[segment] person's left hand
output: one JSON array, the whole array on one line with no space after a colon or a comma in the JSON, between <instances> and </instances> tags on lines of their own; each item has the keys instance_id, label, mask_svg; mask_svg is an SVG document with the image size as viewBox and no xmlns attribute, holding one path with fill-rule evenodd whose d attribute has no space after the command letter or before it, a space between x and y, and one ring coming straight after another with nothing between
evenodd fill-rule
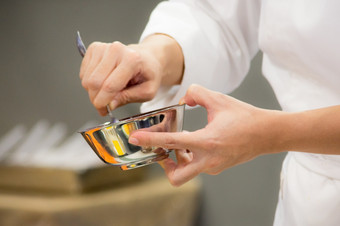
<instances>
[{"instance_id":1,"label":"person's left hand","mask_svg":"<svg viewBox=\"0 0 340 226\"><path fill-rule=\"evenodd\" d=\"M171 184L175 186L178 186L193 178L202 172L210 174L217 174L225 169L250 160L262 154L270 152L273 146L272 142L275 135L272 130L269 130L267 125L271 125L270 121L273 115L280 114L278 111L273 111L260 109L220 93L214 92L197 85L192 85L182 99L181 102L191 106L199 105L207 109L208 124L203 128L199 130L191 132L181 132L175 133L157 132L137 131L132 134L129 140L130 143L141 146L156 146L168 149L176 149L176 154L177 162L169 158L160 162Z\"/></svg>"}]
</instances>

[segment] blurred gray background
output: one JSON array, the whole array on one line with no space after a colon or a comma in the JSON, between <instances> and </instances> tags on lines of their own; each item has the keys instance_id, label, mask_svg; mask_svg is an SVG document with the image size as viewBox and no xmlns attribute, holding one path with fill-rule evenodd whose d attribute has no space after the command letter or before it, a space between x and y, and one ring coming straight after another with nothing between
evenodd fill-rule
<instances>
[{"instance_id":1,"label":"blurred gray background","mask_svg":"<svg viewBox=\"0 0 340 226\"><path fill-rule=\"evenodd\" d=\"M155 0L144 1L132 0L105 0L91 1L87 0L69 1L34 0L28 1L2 0L0 4L0 71L1 135L18 123L31 126L41 119L46 119L53 123L60 122L67 123L70 134L76 132L78 128L88 121L93 120L103 122L108 119L100 117L90 103L86 92L81 86L78 75L81 59L75 45L75 35L77 30L81 31L85 45L95 41L111 42L117 40L127 44L137 42L152 10L159 1ZM245 164L230 169L216 176L200 175L203 183L202 198L202 203L196 225L218 226L223 225L241 226L248 225L272 225L276 205L279 186L279 177L281 165L284 154L263 156ZM261 75L261 54L258 54L252 62L252 67L247 78L239 88L230 95L256 106L271 109L280 109L270 87ZM193 130L203 127L206 122L204 109L197 109L186 112L184 129ZM139 112L139 104L131 104L113 112L118 118L132 115ZM162 175L162 171L158 165L149 166L151 171Z\"/></svg>"}]
</instances>

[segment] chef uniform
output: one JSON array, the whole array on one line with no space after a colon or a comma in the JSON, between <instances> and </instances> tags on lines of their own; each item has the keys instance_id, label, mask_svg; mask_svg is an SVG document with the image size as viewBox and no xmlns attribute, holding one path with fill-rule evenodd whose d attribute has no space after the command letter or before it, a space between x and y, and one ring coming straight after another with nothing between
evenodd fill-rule
<instances>
[{"instance_id":1,"label":"chef uniform","mask_svg":"<svg viewBox=\"0 0 340 226\"><path fill-rule=\"evenodd\" d=\"M152 13L149 21L142 35L141 40L152 34L159 33L167 34L175 39L181 47L184 55L185 69L181 85L170 87L161 87L153 100L142 105L142 111L150 110L177 103L191 84L196 83L210 89L225 93L229 93L239 86L249 70L251 60L260 49L263 53L263 73L271 85L283 111L292 112L314 109L340 104L340 1L336 0L219 0L180 0L160 3ZM281 186L274 224L275 226L290 225L340 225L340 156L303 153L290 150L284 162L281 174Z\"/></svg>"}]
</instances>

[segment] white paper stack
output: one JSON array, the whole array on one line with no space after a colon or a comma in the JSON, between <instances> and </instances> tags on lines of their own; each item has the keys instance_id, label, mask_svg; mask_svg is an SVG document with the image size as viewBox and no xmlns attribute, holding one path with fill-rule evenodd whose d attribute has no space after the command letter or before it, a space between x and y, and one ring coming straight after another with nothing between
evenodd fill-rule
<instances>
[{"instance_id":1,"label":"white paper stack","mask_svg":"<svg viewBox=\"0 0 340 226\"><path fill-rule=\"evenodd\" d=\"M63 123L57 123L52 125L46 120L40 120L32 128L28 129L22 125L18 125L13 128L6 134L0 138L0 164L21 166L44 167L81 170L86 168L104 164L95 154L80 134L75 131L72 135L67 135L67 126ZM88 122L79 129L80 130L90 127L98 123L92 122Z\"/></svg>"}]
</instances>

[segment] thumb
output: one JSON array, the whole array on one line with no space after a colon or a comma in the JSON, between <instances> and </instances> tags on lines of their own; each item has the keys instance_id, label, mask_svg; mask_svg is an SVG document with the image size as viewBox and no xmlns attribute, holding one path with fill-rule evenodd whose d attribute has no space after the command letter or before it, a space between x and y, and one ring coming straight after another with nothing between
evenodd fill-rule
<instances>
[{"instance_id":1,"label":"thumb","mask_svg":"<svg viewBox=\"0 0 340 226\"><path fill-rule=\"evenodd\" d=\"M146 82L142 82L128 87L122 90L115 96L114 100L110 102L110 109L114 110L116 108L129 103L138 102L144 102L149 100L152 99L156 92L156 89L152 83L152 82L148 81Z\"/></svg>"},{"instance_id":2,"label":"thumb","mask_svg":"<svg viewBox=\"0 0 340 226\"><path fill-rule=\"evenodd\" d=\"M207 109L210 106L214 104L216 97L217 94L218 96L218 93L210 90L199 85L195 84L192 84L188 89L185 96L181 99L181 102L185 102L186 104L190 106L194 106L199 105Z\"/></svg>"}]
</instances>

